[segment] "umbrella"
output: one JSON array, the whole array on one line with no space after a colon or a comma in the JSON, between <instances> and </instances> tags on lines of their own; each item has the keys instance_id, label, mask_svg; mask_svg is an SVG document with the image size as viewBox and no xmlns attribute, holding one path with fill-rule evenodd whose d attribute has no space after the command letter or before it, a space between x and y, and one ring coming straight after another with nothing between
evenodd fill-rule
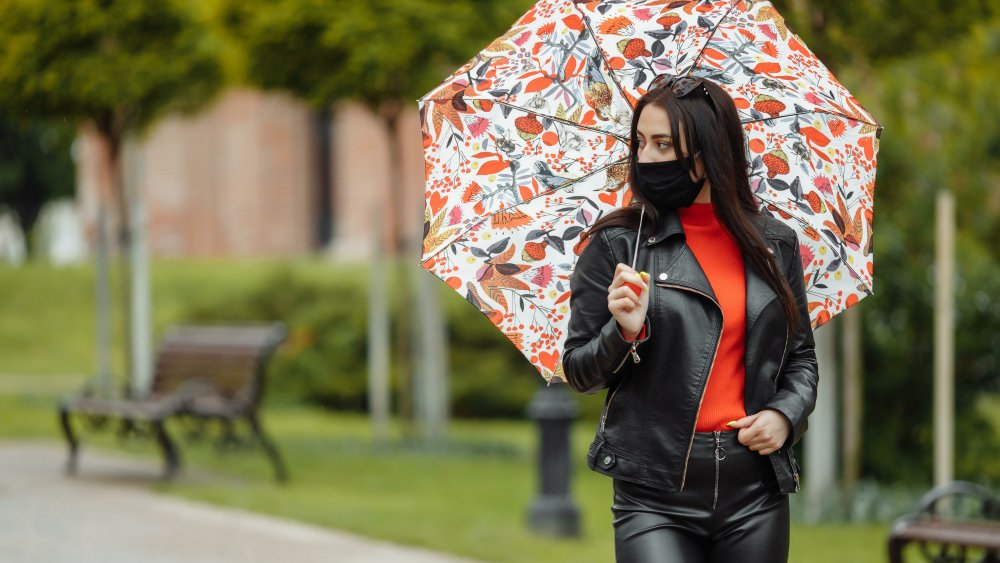
<instances>
[{"instance_id":1,"label":"umbrella","mask_svg":"<svg viewBox=\"0 0 1000 563\"><path fill-rule=\"evenodd\" d=\"M568 326L569 278L581 249L580 234L599 217L632 201L627 182L628 135L633 106L655 77L662 74L699 76L718 82L733 97L745 129L752 187L763 210L793 226L799 236L811 321L815 328L872 292L872 203L880 126L785 24L770 2L729 1L541 0L507 31L420 101L427 182L422 265L445 281L482 312L520 349L547 381L562 376L559 356Z\"/></svg>"}]
</instances>

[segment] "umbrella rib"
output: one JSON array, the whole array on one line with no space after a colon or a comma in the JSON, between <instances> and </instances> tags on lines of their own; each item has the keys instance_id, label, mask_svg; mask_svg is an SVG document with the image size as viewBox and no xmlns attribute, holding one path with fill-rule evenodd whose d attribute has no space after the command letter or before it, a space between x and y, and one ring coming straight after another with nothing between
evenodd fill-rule
<instances>
[{"instance_id":1,"label":"umbrella rib","mask_svg":"<svg viewBox=\"0 0 1000 563\"><path fill-rule=\"evenodd\" d=\"M500 211L508 211L522 206L540 197L546 196L587 179L598 173L608 169L617 164L627 162L627 158L623 158L596 169L585 175L563 183L551 189L535 195L512 206L496 211L490 213L481 217L480 220L472 224L466 229L457 235L448 243L443 245L434 253L426 257L421 257L421 264L433 258L451 246L459 239L474 229Z\"/></svg>"},{"instance_id":2,"label":"umbrella rib","mask_svg":"<svg viewBox=\"0 0 1000 563\"><path fill-rule=\"evenodd\" d=\"M693 74L694 70L698 69L700 60L715 34L719 28L733 12L739 0L734 0L726 14L720 19L706 40L702 48L693 60L693 64L687 73L688 77ZM773 117L742 121L741 119L741 124L745 124L813 113L824 113L842 117L871 125L881 129L879 125L862 119L858 119L846 115L818 109L802 112L797 112L790 114ZM857 271L846 260L842 262L860 283L869 295L873 295L872 289L862 278ZM796 214L788 214L802 225L806 227L812 226ZM759 196L756 196L761 200L777 206L775 202L769 200Z\"/></svg>"},{"instance_id":3,"label":"umbrella rib","mask_svg":"<svg viewBox=\"0 0 1000 563\"><path fill-rule=\"evenodd\" d=\"M576 123L564 118L560 118L536 112L523 107L512 104L508 102L504 102L493 100L495 103L536 115L568 125L601 134L613 137L625 143L629 142L627 137L596 128Z\"/></svg>"},{"instance_id":4,"label":"umbrella rib","mask_svg":"<svg viewBox=\"0 0 1000 563\"><path fill-rule=\"evenodd\" d=\"M874 295L873 290L870 285L866 283L857 270L852 267L846 260L842 261L842 262L845 267L852 272L854 276L863 286L868 295ZM815 228L797 214L784 210L784 212L788 214L804 227ZM777 203L767 198L757 195L755 196L760 200L778 207Z\"/></svg>"},{"instance_id":5,"label":"umbrella rib","mask_svg":"<svg viewBox=\"0 0 1000 563\"><path fill-rule=\"evenodd\" d=\"M715 34L719 28L733 12L740 0L734 0L726 14L719 20L696 57L692 58L692 66L686 74L688 76L692 76L695 70L712 70L699 66L700 60ZM816 112L829 114L843 117L871 125L875 127L879 130L883 129L881 125L864 119L859 119L844 114L823 110L816 109L808 112L798 112L791 114L778 116L777 118ZM741 123L751 123L776 118L763 118L749 121L741 121Z\"/></svg>"},{"instance_id":6,"label":"umbrella rib","mask_svg":"<svg viewBox=\"0 0 1000 563\"><path fill-rule=\"evenodd\" d=\"M629 142L625 135L619 135L608 131L576 123L567 119L557 117L531 110L527 108L493 98L487 98L477 97L475 98L466 98L466 100L483 100L488 101L514 109L555 121L581 129L591 131L596 133L613 137L625 143ZM423 101L444 102L451 102L451 98L431 98Z\"/></svg>"},{"instance_id":7,"label":"umbrella rib","mask_svg":"<svg viewBox=\"0 0 1000 563\"><path fill-rule=\"evenodd\" d=\"M692 66L686 74L690 77L698 65L698 63L719 28L735 9L740 0L733 0L728 11L720 18L705 41L703 46L698 53L692 60Z\"/></svg>"},{"instance_id":8,"label":"umbrella rib","mask_svg":"<svg viewBox=\"0 0 1000 563\"><path fill-rule=\"evenodd\" d=\"M580 14L580 15L592 37L606 69L608 69L607 76L616 87L623 98L627 101L629 99L619 81L611 71L611 67L604 51L597 39L598 35L594 31L591 25L590 18L584 13L583 9L579 3L574 2L574 6Z\"/></svg>"},{"instance_id":9,"label":"umbrella rib","mask_svg":"<svg viewBox=\"0 0 1000 563\"><path fill-rule=\"evenodd\" d=\"M773 117L764 117L756 119L745 120L741 120L741 124L746 124L797 116L817 113L821 113L843 118L873 126L879 129L883 129L881 125L841 113L819 109L812 109L807 111L784 114Z\"/></svg>"}]
</instances>

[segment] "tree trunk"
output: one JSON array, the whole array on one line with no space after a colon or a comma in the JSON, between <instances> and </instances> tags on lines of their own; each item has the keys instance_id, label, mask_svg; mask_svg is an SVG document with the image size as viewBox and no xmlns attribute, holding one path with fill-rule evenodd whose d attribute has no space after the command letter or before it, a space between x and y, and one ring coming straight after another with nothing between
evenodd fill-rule
<instances>
[{"instance_id":1,"label":"tree trunk","mask_svg":"<svg viewBox=\"0 0 1000 563\"><path fill-rule=\"evenodd\" d=\"M331 243L333 232L333 200L331 158L331 112L329 108L325 108L314 114L313 119L317 142L317 182L316 205L317 213L315 217L316 221L316 244L319 249L324 249Z\"/></svg>"},{"instance_id":2,"label":"tree trunk","mask_svg":"<svg viewBox=\"0 0 1000 563\"><path fill-rule=\"evenodd\" d=\"M401 178L401 153L398 141L398 126L401 107L396 104L388 104L380 110L387 138L389 154L389 184L387 204L383 209L389 220L383 222L383 226L386 230L386 237L390 242L389 255L393 257L395 265L395 274L392 279L397 300L394 331L399 398L399 414L405 434L412 435L412 424L414 416L414 385L412 374L410 327L412 314L412 304L409 298L410 276L405 260L399 261L402 248L404 218L402 213L404 196Z\"/></svg>"},{"instance_id":3,"label":"tree trunk","mask_svg":"<svg viewBox=\"0 0 1000 563\"><path fill-rule=\"evenodd\" d=\"M113 389L111 361L111 316L109 299L110 293L110 265L108 253L107 221L107 208L105 202L100 202L98 211L95 260L95 297L97 305L97 319L98 395L106 397L113 396Z\"/></svg>"},{"instance_id":4,"label":"tree trunk","mask_svg":"<svg viewBox=\"0 0 1000 563\"><path fill-rule=\"evenodd\" d=\"M852 503L860 473L860 464L862 417L861 341L859 313L856 306L841 313L843 366L843 410L842 414L843 436L842 478L843 482L845 503ZM849 515L850 504L845 504L845 514Z\"/></svg>"},{"instance_id":5,"label":"tree trunk","mask_svg":"<svg viewBox=\"0 0 1000 563\"><path fill-rule=\"evenodd\" d=\"M130 374L133 363L131 340L131 285L129 249L131 239L129 210L124 186L121 154L122 150L123 134L116 125L112 115L104 115L95 120L97 130L105 149L106 163L109 175L109 184L103 195L106 207L113 209L116 216L117 239L115 249L118 254L118 267L120 282L120 309L124 360L121 373ZM129 395L136 391L132 385L131 378L126 378Z\"/></svg>"},{"instance_id":6,"label":"tree trunk","mask_svg":"<svg viewBox=\"0 0 1000 563\"><path fill-rule=\"evenodd\" d=\"M118 266L120 282L120 295L124 364L122 372L126 374L128 394L137 398L142 396L146 390L140 373L136 371L137 361L143 359L136 356L134 329L144 327L133 327L137 308L134 302L135 280L133 274L133 239L132 226L134 219L125 183L123 153L125 135L127 128L127 109L120 112L101 115L95 121L98 132L105 146L110 182L104 199L113 203L117 216L117 250L119 255Z\"/></svg>"},{"instance_id":7,"label":"tree trunk","mask_svg":"<svg viewBox=\"0 0 1000 563\"><path fill-rule=\"evenodd\" d=\"M26 177L22 188L16 192L12 206L18 220L18 224L24 238L26 256L29 260L35 258L37 249L32 236L31 236L45 202L46 190L33 165L28 165L26 172Z\"/></svg>"},{"instance_id":8,"label":"tree trunk","mask_svg":"<svg viewBox=\"0 0 1000 563\"><path fill-rule=\"evenodd\" d=\"M128 167L122 181L125 194L125 201L129 208L128 219L129 244L125 251L128 258L130 307L129 311L131 332L128 337L131 348L131 360L130 370L133 386L133 392L140 397L146 397L150 391L152 382L151 303L149 268L147 246L147 227L145 197L140 187L141 169L141 154L136 141L132 137L121 161Z\"/></svg>"},{"instance_id":9,"label":"tree trunk","mask_svg":"<svg viewBox=\"0 0 1000 563\"><path fill-rule=\"evenodd\" d=\"M423 437L431 443L440 444L446 440L450 415L449 368L449 356L447 342L447 322L439 298L440 280L433 274L417 266L414 276L412 288L415 313L412 323L413 338L415 345L413 366L417 383L418 417L421 423ZM409 236L405 238L408 257L417 260L423 257L422 230L416 231L406 230ZM417 205L414 225L423 225L425 204Z\"/></svg>"},{"instance_id":10,"label":"tree trunk","mask_svg":"<svg viewBox=\"0 0 1000 563\"><path fill-rule=\"evenodd\" d=\"M933 448L934 486L941 486L954 480L955 456L955 345L954 341L955 319L955 202L951 190L945 189L938 192L936 200L935 249L933 380Z\"/></svg>"},{"instance_id":11,"label":"tree trunk","mask_svg":"<svg viewBox=\"0 0 1000 563\"><path fill-rule=\"evenodd\" d=\"M385 243L382 226L382 209L373 208L373 222L374 254L371 264L369 287L368 349L368 406L373 438L376 443L386 443L389 437L390 397L390 366L391 350L388 284L384 254Z\"/></svg>"},{"instance_id":12,"label":"tree trunk","mask_svg":"<svg viewBox=\"0 0 1000 563\"><path fill-rule=\"evenodd\" d=\"M805 461L804 466L803 488L805 505L804 518L807 522L814 523L822 520L830 515L830 504L836 494L838 457L837 422L838 403L836 397L839 366L839 357L836 353L835 332L839 319L835 318L815 331L815 346L820 376L815 409L809 418L809 430L803 439Z\"/></svg>"},{"instance_id":13,"label":"tree trunk","mask_svg":"<svg viewBox=\"0 0 1000 563\"><path fill-rule=\"evenodd\" d=\"M432 443L442 443L446 438L449 415L448 352L446 340L445 319L441 309L437 291L439 282L434 275L426 271L419 271L414 274L413 298L417 308L412 327L416 344L414 352L415 379L417 383L418 417L421 423L423 438Z\"/></svg>"}]
</instances>

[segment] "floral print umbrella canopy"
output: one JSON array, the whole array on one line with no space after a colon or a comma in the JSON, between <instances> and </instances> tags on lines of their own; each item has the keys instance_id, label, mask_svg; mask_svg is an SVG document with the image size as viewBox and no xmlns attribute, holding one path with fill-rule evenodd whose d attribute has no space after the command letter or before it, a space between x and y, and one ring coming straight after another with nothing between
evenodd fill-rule
<instances>
[{"instance_id":1,"label":"floral print umbrella canopy","mask_svg":"<svg viewBox=\"0 0 1000 563\"><path fill-rule=\"evenodd\" d=\"M505 33L420 101L427 182L422 265L445 281L482 312L521 350L547 381L562 376L560 355L568 324L569 278L581 249L580 234L599 217L630 202L626 161L632 108L657 74L701 76L721 84L732 96L744 122L752 187L762 208L798 231L812 325L818 326L872 292L872 202L880 127L783 21L769 1L741 1L541 0Z\"/></svg>"}]
</instances>

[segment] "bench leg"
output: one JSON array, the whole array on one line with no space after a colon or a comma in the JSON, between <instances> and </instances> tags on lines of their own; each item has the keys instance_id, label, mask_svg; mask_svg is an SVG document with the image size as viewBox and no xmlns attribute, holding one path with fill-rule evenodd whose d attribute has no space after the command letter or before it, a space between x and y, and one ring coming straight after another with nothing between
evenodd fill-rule
<instances>
[{"instance_id":1,"label":"bench leg","mask_svg":"<svg viewBox=\"0 0 1000 563\"><path fill-rule=\"evenodd\" d=\"M891 537L888 543L888 558L890 563L903 563L902 558L902 551L907 542L901 538L895 537Z\"/></svg>"},{"instance_id":2,"label":"bench leg","mask_svg":"<svg viewBox=\"0 0 1000 563\"><path fill-rule=\"evenodd\" d=\"M65 407L60 407L59 412L60 425L69 447L69 456L67 462L66 469L67 475L75 475L77 468L77 463L79 443L73 431L70 421L70 414Z\"/></svg>"},{"instance_id":3,"label":"bench leg","mask_svg":"<svg viewBox=\"0 0 1000 563\"><path fill-rule=\"evenodd\" d=\"M252 415L247 417L249 423L253 432L261 444L269 458L273 466L276 480L280 483L286 483L288 479L287 471L275 444L266 436L256 415Z\"/></svg>"},{"instance_id":4,"label":"bench leg","mask_svg":"<svg viewBox=\"0 0 1000 563\"><path fill-rule=\"evenodd\" d=\"M179 453L173 441L166 431L163 420L157 420L152 422L153 429L158 443L163 453L165 465L164 480L172 480L180 468L180 458Z\"/></svg>"}]
</instances>

